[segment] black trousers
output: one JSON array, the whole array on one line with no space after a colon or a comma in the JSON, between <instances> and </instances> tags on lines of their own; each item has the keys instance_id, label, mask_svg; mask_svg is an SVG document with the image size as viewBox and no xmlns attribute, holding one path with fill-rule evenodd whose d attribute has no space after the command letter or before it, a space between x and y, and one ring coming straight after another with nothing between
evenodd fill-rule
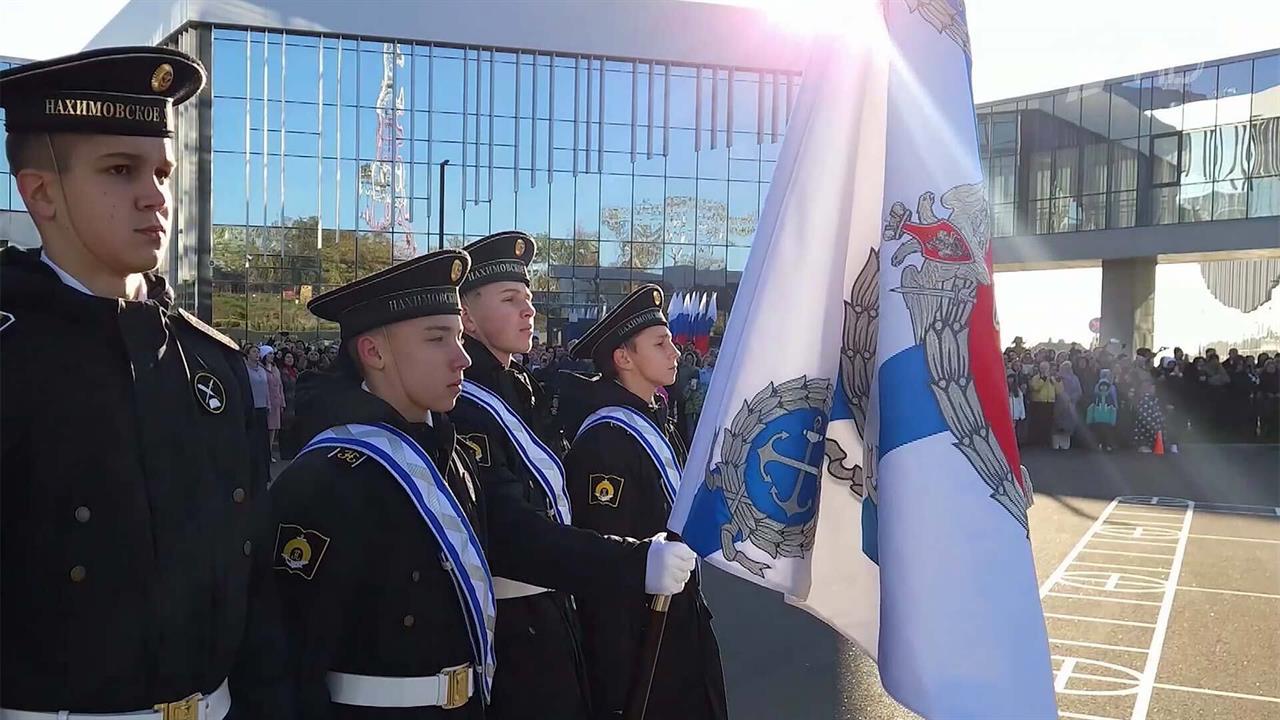
<instances>
[{"instance_id":1,"label":"black trousers","mask_svg":"<svg viewBox=\"0 0 1280 720\"><path fill-rule=\"evenodd\" d=\"M1032 446L1048 446L1053 423L1054 402L1030 402L1027 408L1028 421L1030 425L1028 444Z\"/></svg>"},{"instance_id":2,"label":"black trousers","mask_svg":"<svg viewBox=\"0 0 1280 720\"><path fill-rule=\"evenodd\" d=\"M270 478L271 461L270 436L267 428L268 408L254 408L251 431L251 447L254 462L261 463L267 470L267 477Z\"/></svg>"}]
</instances>

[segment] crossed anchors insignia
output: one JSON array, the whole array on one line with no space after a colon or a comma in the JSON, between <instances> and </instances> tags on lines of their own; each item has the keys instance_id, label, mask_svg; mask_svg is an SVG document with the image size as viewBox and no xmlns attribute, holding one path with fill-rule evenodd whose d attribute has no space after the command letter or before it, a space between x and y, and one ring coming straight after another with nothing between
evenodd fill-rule
<instances>
[{"instance_id":1,"label":"crossed anchors insignia","mask_svg":"<svg viewBox=\"0 0 1280 720\"><path fill-rule=\"evenodd\" d=\"M938 218L934 211L935 195L927 191L919 197L915 218L902 202L893 203L883 230L884 243L903 241L890 259L896 268L912 255L922 255L919 267L908 265L902 269L901 286L891 291L902 294L911 318L916 342L924 346L933 391L947 425L956 439L956 447L962 452L992 491L991 496L1026 529L1028 501L982 412L970 367L968 330L979 286L992 283L986 260L989 246L988 208L984 187L980 184L963 184L946 191L941 198L941 206L952 211L948 218Z\"/></svg>"},{"instance_id":2,"label":"crossed anchors insignia","mask_svg":"<svg viewBox=\"0 0 1280 720\"><path fill-rule=\"evenodd\" d=\"M941 34L945 35L955 42L967 56L971 56L970 38L965 20L965 7L964 0L904 0L910 12L918 14Z\"/></svg>"},{"instance_id":3,"label":"crossed anchors insignia","mask_svg":"<svg viewBox=\"0 0 1280 720\"><path fill-rule=\"evenodd\" d=\"M762 578L770 565L747 556L734 545L745 538L772 558L804 558L811 550L815 539L819 485L822 473L821 462L833 388L829 379L800 377L777 384L771 383L743 405L724 432L719 462L706 470L705 485L709 490L722 489L730 518L720 527L721 549L726 559Z\"/></svg>"}]
</instances>

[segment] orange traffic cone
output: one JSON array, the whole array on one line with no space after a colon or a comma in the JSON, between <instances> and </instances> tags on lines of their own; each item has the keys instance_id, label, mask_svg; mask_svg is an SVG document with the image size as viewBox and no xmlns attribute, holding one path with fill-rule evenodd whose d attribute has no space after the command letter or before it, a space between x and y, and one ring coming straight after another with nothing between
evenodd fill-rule
<instances>
[{"instance_id":1,"label":"orange traffic cone","mask_svg":"<svg viewBox=\"0 0 1280 720\"><path fill-rule=\"evenodd\" d=\"M1155 437L1155 440L1153 448L1153 455L1162 456L1165 452L1162 432L1158 431Z\"/></svg>"}]
</instances>

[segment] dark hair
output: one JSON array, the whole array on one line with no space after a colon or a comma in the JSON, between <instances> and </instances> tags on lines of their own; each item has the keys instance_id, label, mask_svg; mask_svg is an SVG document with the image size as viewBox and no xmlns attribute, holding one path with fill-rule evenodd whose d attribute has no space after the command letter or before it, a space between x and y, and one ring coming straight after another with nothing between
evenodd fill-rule
<instances>
[{"instance_id":1,"label":"dark hair","mask_svg":"<svg viewBox=\"0 0 1280 720\"><path fill-rule=\"evenodd\" d=\"M600 373L603 379L612 381L618 379L619 375L617 368L613 360L613 352L618 348L614 347L606 351L598 351L592 357L592 361L597 369ZM624 341L617 347L624 347L633 353L637 347L635 338L634 336Z\"/></svg>"}]
</instances>

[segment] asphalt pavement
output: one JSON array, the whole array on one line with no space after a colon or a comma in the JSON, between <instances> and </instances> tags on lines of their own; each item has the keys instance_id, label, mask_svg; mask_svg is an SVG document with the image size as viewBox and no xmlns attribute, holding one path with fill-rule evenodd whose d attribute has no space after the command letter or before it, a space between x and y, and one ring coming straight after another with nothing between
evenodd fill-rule
<instances>
[{"instance_id":1,"label":"asphalt pavement","mask_svg":"<svg viewBox=\"0 0 1280 720\"><path fill-rule=\"evenodd\" d=\"M1121 720L1216 718L1250 720L1280 717L1280 475L1280 447L1250 445L1190 445L1177 455L1028 451L1023 458L1034 480L1037 500L1030 513L1033 549L1046 617L1062 718ZM706 566L704 586L720 642L733 720L892 720L917 717L884 693L873 661L818 620L786 604L776 594Z\"/></svg>"}]
</instances>

